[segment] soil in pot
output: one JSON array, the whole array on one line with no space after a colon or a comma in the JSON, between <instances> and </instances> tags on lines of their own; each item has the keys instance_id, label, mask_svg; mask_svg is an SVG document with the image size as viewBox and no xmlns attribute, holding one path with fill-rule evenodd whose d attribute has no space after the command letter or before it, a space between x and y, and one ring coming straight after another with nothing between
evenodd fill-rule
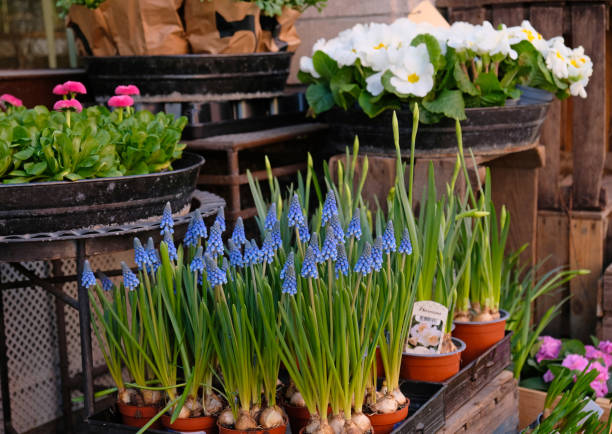
<instances>
[{"instance_id":1,"label":"soil in pot","mask_svg":"<svg viewBox=\"0 0 612 434\"><path fill-rule=\"evenodd\" d=\"M133 427L141 428L151 420L160 410L158 407L150 406L141 406L124 404L118 401L118 408L121 415L123 424ZM158 419L150 428L153 429L159 429L163 427Z\"/></svg>"},{"instance_id":2,"label":"soil in pot","mask_svg":"<svg viewBox=\"0 0 612 434\"><path fill-rule=\"evenodd\" d=\"M161 422L163 427L177 431L184 432L198 432L203 431L209 434L213 434L217 433L217 417L207 416L183 418L184 419L176 419L174 423L171 423L171 416L165 414L161 416Z\"/></svg>"},{"instance_id":3,"label":"soil in pot","mask_svg":"<svg viewBox=\"0 0 612 434\"><path fill-rule=\"evenodd\" d=\"M466 346L464 342L459 339L453 338L453 342L457 349L451 352L439 354L425 354L403 353L402 360L400 378L417 381L436 382L442 382L450 378L459 372L462 354Z\"/></svg>"},{"instance_id":4,"label":"soil in pot","mask_svg":"<svg viewBox=\"0 0 612 434\"><path fill-rule=\"evenodd\" d=\"M508 314L505 310L500 310L500 318L488 322L470 321L454 321L455 328L452 333L452 336L461 340L465 343L466 348L462 355L462 361L464 365L468 364L472 361L477 358L502 339L504 338L506 322Z\"/></svg>"}]
</instances>

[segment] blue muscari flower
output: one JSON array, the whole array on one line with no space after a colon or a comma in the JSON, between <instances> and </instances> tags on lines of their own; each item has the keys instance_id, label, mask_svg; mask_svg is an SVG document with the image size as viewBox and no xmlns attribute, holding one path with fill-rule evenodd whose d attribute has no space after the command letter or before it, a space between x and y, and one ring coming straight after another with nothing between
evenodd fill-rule
<instances>
[{"instance_id":1,"label":"blue muscari flower","mask_svg":"<svg viewBox=\"0 0 612 434\"><path fill-rule=\"evenodd\" d=\"M371 255L374 266L374 271L380 271L382 267L383 261L383 252L382 247L383 245L381 236L379 235L375 240L371 251Z\"/></svg>"},{"instance_id":2,"label":"blue muscari flower","mask_svg":"<svg viewBox=\"0 0 612 434\"><path fill-rule=\"evenodd\" d=\"M353 237L358 240L361 238L362 233L361 229L360 212L359 207L355 212L347 228L347 234L349 237Z\"/></svg>"},{"instance_id":3,"label":"blue muscari flower","mask_svg":"<svg viewBox=\"0 0 612 434\"><path fill-rule=\"evenodd\" d=\"M273 230L274 226L277 221L276 203L272 203L269 208L268 212L265 219L264 228L266 230Z\"/></svg>"},{"instance_id":4,"label":"blue muscari flower","mask_svg":"<svg viewBox=\"0 0 612 434\"><path fill-rule=\"evenodd\" d=\"M338 215L334 215L331 220L331 225L334 231L335 237L336 238L338 242L343 243L345 242L345 235L343 230Z\"/></svg>"},{"instance_id":5,"label":"blue muscari flower","mask_svg":"<svg viewBox=\"0 0 612 434\"><path fill-rule=\"evenodd\" d=\"M403 232L399 247L399 253L410 255L412 252L412 247L410 239L410 235L408 230L406 227Z\"/></svg>"},{"instance_id":6,"label":"blue muscari flower","mask_svg":"<svg viewBox=\"0 0 612 434\"><path fill-rule=\"evenodd\" d=\"M129 268L123 261L121 263L123 279L124 286L129 290L132 290L138 286L140 282L138 278Z\"/></svg>"},{"instance_id":7,"label":"blue muscari flower","mask_svg":"<svg viewBox=\"0 0 612 434\"><path fill-rule=\"evenodd\" d=\"M147 267L150 263L150 257L148 253L142 245L138 238L134 238L133 247L134 245L134 259L137 266L139 270Z\"/></svg>"},{"instance_id":8,"label":"blue muscari flower","mask_svg":"<svg viewBox=\"0 0 612 434\"><path fill-rule=\"evenodd\" d=\"M305 222L298 196L295 192L289 208L288 215L288 226L293 227L297 225L299 227L305 225Z\"/></svg>"},{"instance_id":9,"label":"blue muscari flower","mask_svg":"<svg viewBox=\"0 0 612 434\"><path fill-rule=\"evenodd\" d=\"M220 232L223 233L226 229L226 225L224 215L224 211L223 207L220 207L217 212L217 214L215 220L213 224L218 224L219 226Z\"/></svg>"},{"instance_id":10,"label":"blue muscari flower","mask_svg":"<svg viewBox=\"0 0 612 434\"><path fill-rule=\"evenodd\" d=\"M201 215L197 210L192 213L192 217L187 230L184 241L185 246L196 246L198 243L200 238L207 238L207 230Z\"/></svg>"},{"instance_id":11,"label":"blue muscari flower","mask_svg":"<svg viewBox=\"0 0 612 434\"><path fill-rule=\"evenodd\" d=\"M327 193L322 212L322 226L324 226L333 216L338 214L338 212L335 195L332 189L327 192Z\"/></svg>"},{"instance_id":12,"label":"blue muscari flower","mask_svg":"<svg viewBox=\"0 0 612 434\"><path fill-rule=\"evenodd\" d=\"M259 261L259 249L255 241L251 239L250 243L248 240L245 247L244 258L244 264L247 266L256 265Z\"/></svg>"},{"instance_id":13,"label":"blue muscari flower","mask_svg":"<svg viewBox=\"0 0 612 434\"><path fill-rule=\"evenodd\" d=\"M280 229L280 222L277 221L274 225L273 229L272 230L272 238L276 249L280 249L282 246L282 241Z\"/></svg>"},{"instance_id":14,"label":"blue muscari flower","mask_svg":"<svg viewBox=\"0 0 612 434\"><path fill-rule=\"evenodd\" d=\"M83 266L83 270L82 274L81 285L86 288L90 288L96 284L96 279L94 273L93 273L88 260L85 260Z\"/></svg>"},{"instance_id":15,"label":"blue muscari flower","mask_svg":"<svg viewBox=\"0 0 612 434\"><path fill-rule=\"evenodd\" d=\"M354 271L360 273L364 276L372 272L374 265L372 259L372 249L370 244L367 241L363 250L362 254L357 261L354 268Z\"/></svg>"},{"instance_id":16,"label":"blue muscari flower","mask_svg":"<svg viewBox=\"0 0 612 434\"><path fill-rule=\"evenodd\" d=\"M335 261L337 257L337 245L338 243L335 236L333 228L331 225L327 225L326 234L325 240L324 240L322 248L321 253L323 260L330 260Z\"/></svg>"},{"instance_id":17,"label":"blue muscari flower","mask_svg":"<svg viewBox=\"0 0 612 434\"><path fill-rule=\"evenodd\" d=\"M221 269L222 271L227 272L229 269L229 263L227 257L223 256L222 260L222 264Z\"/></svg>"},{"instance_id":18,"label":"blue muscari flower","mask_svg":"<svg viewBox=\"0 0 612 434\"><path fill-rule=\"evenodd\" d=\"M267 231L262 247L260 251L260 257L261 261L263 261L267 263L271 263L273 261L275 253L275 246L274 242L272 238L271 232Z\"/></svg>"},{"instance_id":19,"label":"blue muscari flower","mask_svg":"<svg viewBox=\"0 0 612 434\"><path fill-rule=\"evenodd\" d=\"M311 237L310 239L309 248L311 248L313 252L314 258L316 262L316 263L320 263L324 261L324 259L319 246L319 239L318 234L317 232L313 232Z\"/></svg>"},{"instance_id":20,"label":"blue muscari flower","mask_svg":"<svg viewBox=\"0 0 612 434\"><path fill-rule=\"evenodd\" d=\"M294 265L290 263L286 273L282 285L282 292L291 295L295 295L297 292L297 282Z\"/></svg>"},{"instance_id":21,"label":"blue muscari flower","mask_svg":"<svg viewBox=\"0 0 612 434\"><path fill-rule=\"evenodd\" d=\"M170 233L166 233L165 235L164 233L164 242L166 243L168 250L169 260L174 260L178 259L177 252L177 250L174 243L172 235Z\"/></svg>"},{"instance_id":22,"label":"blue muscari flower","mask_svg":"<svg viewBox=\"0 0 612 434\"><path fill-rule=\"evenodd\" d=\"M221 236L221 229L218 222L215 222L210 231L210 234L207 242L206 249L206 254L207 254L214 258L224 253L224 248Z\"/></svg>"},{"instance_id":23,"label":"blue muscari flower","mask_svg":"<svg viewBox=\"0 0 612 434\"><path fill-rule=\"evenodd\" d=\"M191 272L202 272L204 269L204 264L202 256L202 250L203 250L201 246L199 246L194 257L191 262L189 267Z\"/></svg>"},{"instance_id":24,"label":"blue muscari flower","mask_svg":"<svg viewBox=\"0 0 612 434\"><path fill-rule=\"evenodd\" d=\"M393 222L389 219L385 230L382 237L382 249L385 253L390 252L396 252L396 242L394 229Z\"/></svg>"},{"instance_id":25,"label":"blue muscari flower","mask_svg":"<svg viewBox=\"0 0 612 434\"><path fill-rule=\"evenodd\" d=\"M149 258L149 265L151 265L153 271L156 272L160 265L160 262L157 250L155 248L153 240L150 236L147 242L146 252Z\"/></svg>"},{"instance_id":26,"label":"blue muscari flower","mask_svg":"<svg viewBox=\"0 0 612 434\"><path fill-rule=\"evenodd\" d=\"M283 279L285 278L287 270L290 266L294 267L294 253L292 250L287 257L286 261L283 267L280 272L280 278Z\"/></svg>"},{"instance_id":27,"label":"blue muscari flower","mask_svg":"<svg viewBox=\"0 0 612 434\"><path fill-rule=\"evenodd\" d=\"M314 278L314 279L318 278L318 273L317 266L315 260L315 256L312 247L309 246L307 249L304 260L302 266L301 272L301 276L305 278Z\"/></svg>"},{"instance_id":28,"label":"blue muscari flower","mask_svg":"<svg viewBox=\"0 0 612 434\"><path fill-rule=\"evenodd\" d=\"M345 247L343 243L337 243L337 257L335 265L336 278L341 273L346 276L349 270L349 265Z\"/></svg>"},{"instance_id":29,"label":"blue muscari flower","mask_svg":"<svg viewBox=\"0 0 612 434\"><path fill-rule=\"evenodd\" d=\"M102 289L105 291L110 291L113 289L114 285L110 278L103 273L102 272L98 272L98 277L100 278Z\"/></svg>"},{"instance_id":30,"label":"blue muscari flower","mask_svg":"<svg viewBox=\"0 0 612 434\"><path fill-rule=\"evenodd\" d=\"M207 279L210 285L213 287L227 283L227 274L223 271L218 268L216 261L207 254L206 253L205 258L207 275Z\"/></svg>"},{"instance_id":31,"label":"blue muscari flower","mask_svg":"<svg viewBox=\"0 0 612 434\"><path fill-rule=\"evenodd\" d=\"M229 255L229 259L232 266L239 267L243 267L243 259L240 247L236 246L236 245L232 239L228 239Z\"/></svg>"},{"instance_id":32,"label":"blue muscari flower","mask_svg":"<svg viewBox=\"0 0 612 434\"><path fill-rule=\"evenodd\" d=\"M164 209L161 220L160 225L161 233L162 235L175 233L173 228L174 222L173 220L171 206L169 202L167 202Z\"/></svg>"},{"instance_id":33,"label":"blue muscari flower","mask_svg":"<svg viewBox=\"0 0 612 434\"><path fill-rule=\"evenodd\" d=\"M246 243L247 241L245 234L244 226L243 222L242 217L238 217L237 221L236 221L232 235L232 239L235 245L240 246Z\"/></svg>"},{"instance_id":34,"label":"blue muscari flower","mask_svg":"<svg viewBox=\"0 0 612 434\"><path fill-rule=\"evenodd\" d=\"M310 233L307 225L303 224L305 225L300 225L298 228L299 237L301 242L304 243L308 242L310 238Z\"/></svg>"}]
</instances>

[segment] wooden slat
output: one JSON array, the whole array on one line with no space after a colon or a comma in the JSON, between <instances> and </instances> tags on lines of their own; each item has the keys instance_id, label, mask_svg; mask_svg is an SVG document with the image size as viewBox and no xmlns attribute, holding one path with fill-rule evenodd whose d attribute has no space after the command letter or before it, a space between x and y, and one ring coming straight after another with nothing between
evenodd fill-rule
<instances>
[{"instance_id":1,"label":"wooden slat","mask_svg":"<svg viewBox=\"0 0 612 434\"><path fill-rule=\"evenodd\" d=\"M248 178L246 174L234 175L220 175L200 174L198 178L198 185L241 185L248 184ZM280 177L294 174L301 170L305 170L307 167L306 163L298 163L290 165L279 166L272 169L272 175L276 177ZM263 180L268 178L268 172L264 170L251 172L252 177L257 180Z\"/></svg>"},{"instance_id":2,"label":"wooden slat","mask_svg":"<svg viewBox=\"0 0 612 434\"><path fill-rule=\"evenodd\" d=\"M476 7L494 5L523 5L526 3L552 3L552 0L531 0L527 2L524 0L435 0L436 7L443 8L449 8L453 7L457 8ZM576 4L584 3L585 4L593 4L594 0L572 0L571 3ZM612 3L612 0L600 0L596 3L607 4ZM558 4L562 2L554 2Z\"/></svg>"},{"instance_id":3,"label":"wooden slat","mask_svg":"<svg viewBox=\"0 0 612 434\"><path fill-rule=\"evenodd\" d=\"M448 13L450 22L457 22L461 21L466 22L473 24L480 24L487 19L486 12L485 8L478 7L458 8L450 8Z\"/></svg>"},{"instance_id":4,"label":"wooden slat","mask_svg":"<svg viewBox=\"0 0 612 434\"><path fill-rule=\"evenodd\" d=\"M595 209L599 207L599 199L601 184L601 179L607 146L607 128L608 118L605 87L606 69L605 61L606 33L608 6L601 4L573 4L571 8L572 36L572 46L582 45L593 61L593 72L588 87L589 95L586 100L578 97L573 99L573 157L574 163L573 208L578 209Z\"/></svg>"},{"instance_id":5,"label":"wooden slat","mask_svg":"<svg viewBox=\"0 0 612 434\"><path fill-rule=\"evenodd\" d=\"M551 105L546 119L542 127L540 142L546 147L546 157L545 166L540 170L538 190L538 204L540 208L558 209L560 205L559 199L560 195L559 188L560 153L562 139L561 116L561 102L555 99ZM563 7L559 6L537 5L532 5L529 10L530 20L533 26L541 32L544 38L548 39L563 33Z\"/></svg>"},{"instance_id":6,"label":"wooden slat","mask_svg":"<svg viewBox=\"0 0 612 434\"><path fill-rule=\"evenodd\" d=\"M509 6L503 5L497 5L492 7L491 18L493 25L496 27L501 24L505 24L507 27L520 25L525 18L525 10L522 6L514 5Z\"/></svg>"}]
</instances>

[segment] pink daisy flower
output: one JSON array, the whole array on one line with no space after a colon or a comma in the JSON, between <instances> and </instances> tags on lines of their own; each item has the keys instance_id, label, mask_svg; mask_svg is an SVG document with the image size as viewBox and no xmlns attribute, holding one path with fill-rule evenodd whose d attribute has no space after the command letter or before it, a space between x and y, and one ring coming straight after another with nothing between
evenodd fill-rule
<instances>
[{"instance_id":1,"label":"pink daisy flower","mask_svg":"<svg viewBox=\"0 0 612 434\"><path fill-rule=\"evenodd\" d=\"M67 95L69 92L63 84L57 84L53 89L53 94L58 95Z\"/></svg>"},{"instance_id":2,"label":"pink daisy flower","mask_svg":"<svg viewBox=\"0 0 612 434\"><path fill-rule=\"evenodd\" d=\"M115 90L115 94L120 95L129 95L127 96L136 95L140 95L140 92L138 87L132 84L128 85L121 85L117 86Z\"/></svg>"},{"instance_id":3,"label":"pink daisy flower","mask_svg":"<svg viewBox=\"0 0 612 434\"><path fill-rule=\"evenodd\" d=\"M54 105L53 108L55 110L75 110L76 112L80 112L82 111L82 107L81 103L77 100L73 98L72 99L62 100L57 101Z\"/></svg>"},{"instance_id":4,"label":"pink daisy flower","mask_svg":"<svg viewBox=\"0 0 612 434\"><path fill-rule=\"evenodd\" d=\"M132 97L128 95L116 95L118 96L114 96L109 99L108 104L110 107L119 108L128 107L133 105L134 101Z\"/></svg>"},{"instance_id":5,"label":"pink daisy flower","mask_svg":"<svg viewBox=\"0 0 612 434\"><path fill-rule=\"evenodd\" d=\"M1 95L0 96L0 100L11 105L15 107L19 107L23 105L22 100L10 94L3 94Z\"/></svg>"},{"instance_id":6,"label":"pink daisy flower","mask_svg":"<svg viewBox=\"0 0 612 434\"><path fill-rule=\"evenodd\" d=\"M66 81L63 85L66 90L71 93L80 94L86 94L87 92L85 87L83 83L75 81Z\"/></svg>"}]
</instances>

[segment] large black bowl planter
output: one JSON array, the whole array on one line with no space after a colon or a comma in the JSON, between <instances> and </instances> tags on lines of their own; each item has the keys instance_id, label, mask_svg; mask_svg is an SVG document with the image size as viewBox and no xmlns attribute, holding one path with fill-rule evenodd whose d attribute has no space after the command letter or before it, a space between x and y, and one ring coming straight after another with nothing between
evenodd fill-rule
<instances>
[{"instance_id":1,"label":"large black bowl planter","mask_svg":"<svg viewBox=\"0 0 612 434\"><path fill-rule=\"evenodd\" d=\"M143 97L154 96L169 96L177 101L194 100L194 96L206 99L218 99L218 95L234 94L234 100L238 94L269 93L280 93L284 88L289 72L290 63L293 52L278 52L274 53L257 53L234 55L216 55L198 54L163 56L130 56L88 57L84 58L89 84L94 94L99 97L113 95L116 85L131 83L138 85Z\"/></svg>"},{"instance_id":2,"label":"large black bowl planter","mask_svg":"<svg viewBox=\"0 0 612 434\"><path fill-rule=\"evenodd\" d=\"M500 107L470 108L465 110L468 119L461 122L464 149L470 148L481 151L499 151L533 144L539 137L542 124L548 111L549 103L536 103L538 104L515 105ZM329 124L328 139L330 146L343 153L346 146L353 142L355 135L359 136L360 148L370 152L389 153L395 151L391 126L392 111L387 111L372 119L358 109L346 111L336 108L325 114L325 120ZM455 126L455 120L445 119L438 123L431 125L419 124L416 149L425 151L454 152L457 144ZM410 147L413 118L412 113L407 107L397 112L401 147L408 151Z\"/></svg>"},{"instance_id":3,"label":"large black bowl planter","mask_svg":"<svg viewBox=\"0 0 612 434\"><path fill-rule=\"evenodd\" d=\"M173 210L177 212L189 206L196 184L200 166L204 163L204 159L196 154L185 152L182 158L174 162L172 171L141 175L83 180L0 185L0 236L59 231L68 229L85 228L100 225L118 225L154 217L158 217L166 202L170 202Z\"/></svg>"}]
</instances>

